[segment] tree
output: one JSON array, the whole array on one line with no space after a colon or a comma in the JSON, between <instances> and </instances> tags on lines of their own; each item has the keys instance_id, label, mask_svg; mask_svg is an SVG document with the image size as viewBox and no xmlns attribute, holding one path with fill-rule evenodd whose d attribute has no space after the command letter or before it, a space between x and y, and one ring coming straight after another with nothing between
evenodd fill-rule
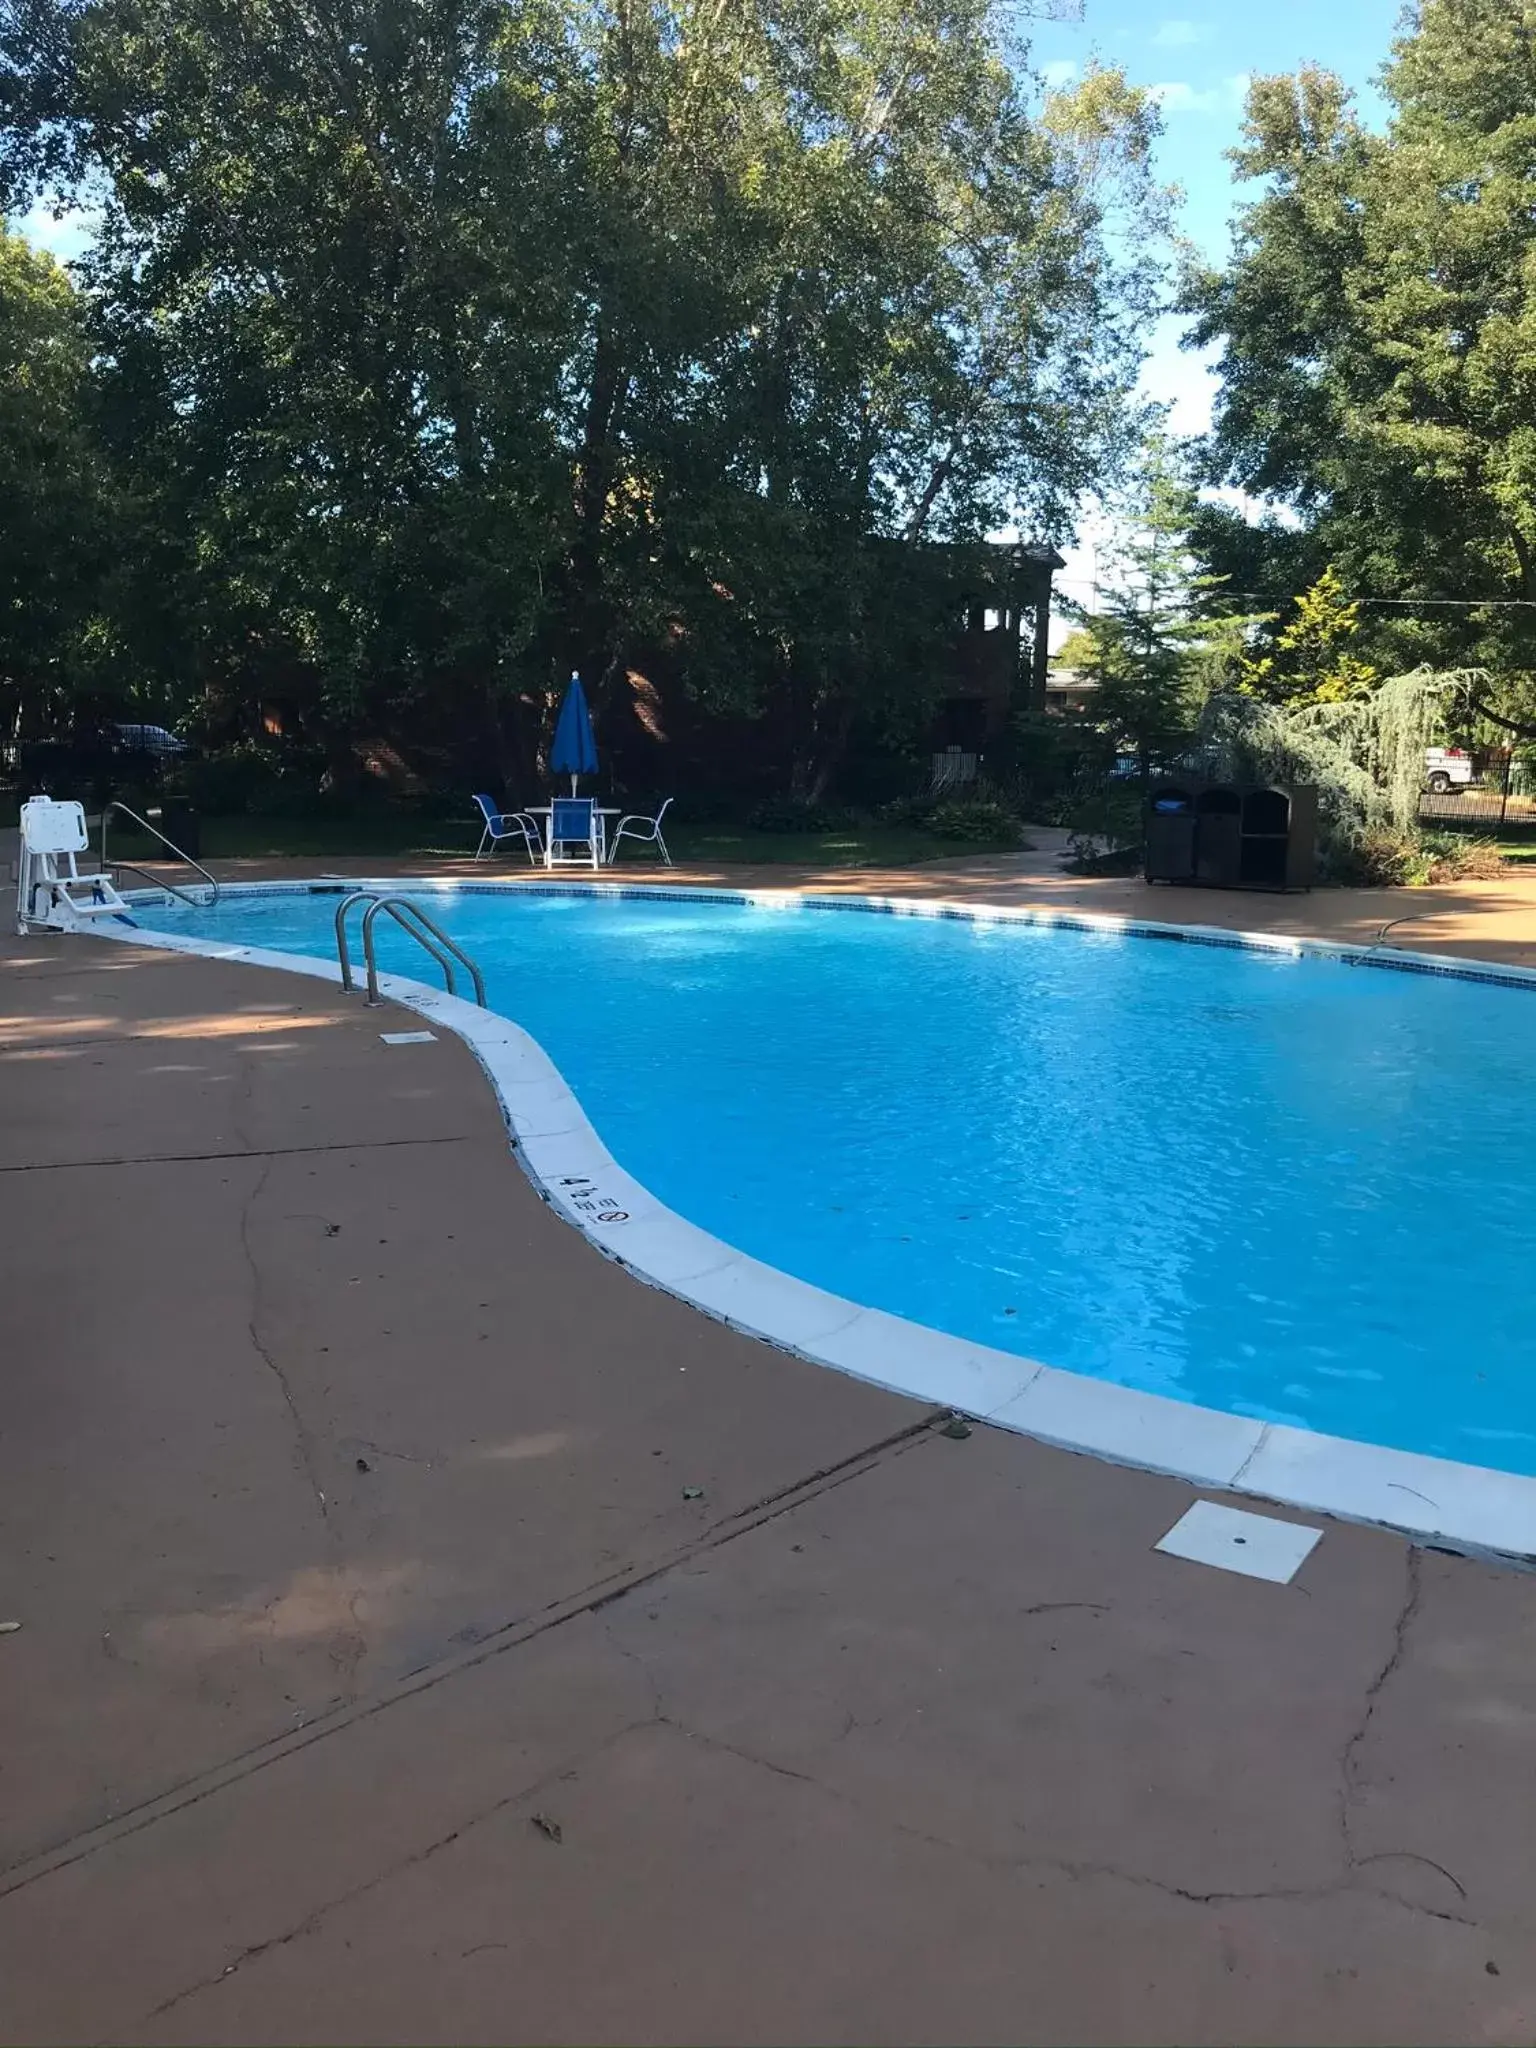
<instances>
[{"instance_id":1,"label":"tree","mask_svg":"<svg viewBox=\"0 0 1536 2048\"><path fill-rule=\"evenodd\" d=\"M115 646L124 672L144 661L219 734L275 723L324 749L341 779L359 733L404 733L526 779L551 691L574 664L592 681L600 720L638 662L662 659L709 706L769 716L802 787L824 783L857 721L922 699L924 634L890 593L892 544L973 543L1001 523L1066 531L1077 503L1123 461L1166 204L1148 169L1156 109L1112 71L1042 101L994 36L988 0L522 0L0 0L1 167L14 203L43 187L63 206L90 192L103 222L81 276L103 443L138 514L116 590Z\"/></svg>"},{"instance_id":2,"label":"tree","mask_svg":"<svg viewBox=\"0 0 1536 2048\"><path fill-rule=\"evenodd\" d=\"M1223 352L1213 451L1216 471L1228 481L1291 506L1338 571L1341 595L1408 600L1391 620L1373 615L1370 650L1378 667L1475 660L1506 673L1536 670L1536 170L1529 147L1536 102L1529 10L1515 0L1422 0L1383 76L1391 116L1384 134L1367 131L1338 80L1316 69L1253 82L1236 170L1267 185L1261 198L1239 211L1229 266L1190 278L1186 299L1197 315L1192 340Z\"/></svg>"},{"instance_id":3,"label":"tree","mask_svg":"<svg viewBox=\"0 0 1536 2048\"><path fill-rule=\"evenodd\" d=\"M0 225L0 467L7 484L0 496L0 746L36 736L67 714L71 698L89 671L89 650L101 591L105 539L101 475L92 444L86 342L76 296L61 267Z\"/></svg>"},{"instance_id":4,"label":"tree","mask_svg":"<svg viewBox=\"0 0 1536 2048\"><path fill-rule=\"evenodd\" d=\"M1195 506L1194 492L1166 438L1158 432L1148 439L1117 537L1107 556L1113 581L1102 591L1102 608L1085 620L1076 665L1098 685L1095 712L1118 745L1128 745L1137 755L1143 785L1150 779L1153 757L1174 748L1190 731L1194 707L1194 661L1212 629L1198 617L1198 603L1206 587L1189 548L1189 534Z\"/></svg>"},{"instance_id":5,"label":"tree","mask_svg":"<svg viewBox=\"0 0 1536 2048\"><path fill-rule=\"evenodd\" d=\"M1275 631L1266 650L1245 654L1239 665L1240 686L1256 694L1293 704L1344 701L1367 693L1380 679L1378 671L1351 650L1361 626L1359 603L1346 602L1338 572L1331 566L1296 599L1286 622Z\"/></svg>"}]
</instances>

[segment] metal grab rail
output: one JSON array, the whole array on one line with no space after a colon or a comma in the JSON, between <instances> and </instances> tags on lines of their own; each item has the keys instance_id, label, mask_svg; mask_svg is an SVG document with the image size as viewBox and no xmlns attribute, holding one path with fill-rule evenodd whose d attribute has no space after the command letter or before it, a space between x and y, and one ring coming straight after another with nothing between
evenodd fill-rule
<instances>
[{"instance_id":1,"label":"metal grab rail","mask_svg":"<svg viewBox=\"0 0 1536 2048\"><path fill-rule=\"evenodd\" d=\"M103 807L101 818L101 838L99 865L103 871L107 871L107 827L111 813L117 811L128 817L204 878L211 891L211 901L217 903L221 888L216 878L198 861L188 854L145 818L120 801L112 800ZM136 863L119 860L109 864L115 872L127 871L141 876L153 886L162 888L195 908L202 907L195 898L182 889L155 876Z\"/></svg>"},{"instance_id":2,"label":"metal grab rail","mask_svg":"<svg viewBox=\"0 0 1536 2048\"><path fill-rule=\"evenodd\" d=\"M455 962L464 967L470 976L478 1007L488 1007L483 977L475 961L411 899L402 895L383 895L361 888L345 896L336 910L334 924L343 989L349 992L356 988L346 930L346 915L355 903L367 903L361 927L369 1006L380 1006L376 952L373 927L378 915L386 911L403 930L416 939L443 970L448 994L458 997Z\"/></svg>"}]
</instances>

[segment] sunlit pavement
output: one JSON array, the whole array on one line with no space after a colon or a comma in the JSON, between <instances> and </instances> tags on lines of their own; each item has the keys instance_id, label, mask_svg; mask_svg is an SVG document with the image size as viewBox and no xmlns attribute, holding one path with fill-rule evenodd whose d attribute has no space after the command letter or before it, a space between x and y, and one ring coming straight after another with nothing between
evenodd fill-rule
<instances>
[{"instance_id":1,"label":"sunlit pavement","mask_svg":"<svg viewBox=\"0 0 1536 2048\"><path fill-rule=\"evenodd\" d=\"M1334 1524L1289 1585L1265 1584L1153 1551L1194 1490L979 1428L956 1440L921 1408L735 1336L606 1263L542 1205L509 1152L488 1086L458 1041L386 1047L391 1020L284 975L65 938L0 943L0 1197L6 1251L0 1485L0 1739L0 2030L8 2041L1529 2041L1536 2018L1531 1759L1536 1719L1536 1581ZM1504 882L1409 894L1432 924L1410 943L1536 959L1536 887ZM1162 891L1153 913L1355 935L1394 914L1390 896L1225 899ZM838 884L1055 901L1150 913L1139 884L1065 882L981 863Z\"/></svg>"}]
</instances>

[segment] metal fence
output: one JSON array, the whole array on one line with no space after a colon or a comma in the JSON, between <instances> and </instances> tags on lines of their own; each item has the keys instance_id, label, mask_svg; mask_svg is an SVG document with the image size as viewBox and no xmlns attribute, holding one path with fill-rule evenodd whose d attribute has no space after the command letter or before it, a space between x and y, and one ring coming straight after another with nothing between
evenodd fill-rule
<instances>
[{"instance_id":1,"label":"metal fence","mask_svg":"<svg viewBox=\"0 0 1536 2048\"><path fill-rule=\"evenodd\" d=\"M1472 781L1439 790L1427 788L1420 795L1419 815L1421 823L1436 829L1472 829L1483 833L1508 831L1536 835L1536 764L1507 753L1492 752L1474 757L1475 769Z\"/></svg>"},{"instance_id":2,"label":"metal fence","mask_svg":"<svg viewBox=\"0 0 1536 2048\"><path fill-rule=\"evenodd\" d=\"M979 778L982 758L979 753L964 751L958 747L953 747L932 754L929 791L935 795L965 788L975 784Z\"/></svg>"}]
</instances>

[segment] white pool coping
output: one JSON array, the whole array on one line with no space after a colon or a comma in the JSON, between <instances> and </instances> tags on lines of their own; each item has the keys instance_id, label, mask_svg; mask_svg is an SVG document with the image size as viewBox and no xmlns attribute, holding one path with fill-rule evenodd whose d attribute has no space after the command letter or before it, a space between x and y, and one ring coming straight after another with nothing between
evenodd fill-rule
<instances>
[{"instance_id":1,"label":"white pool coping","mask_svg":"<svg viewBox=\"0 0 1536 2048\"><path fill-rule=\"evenodd\" d=\"M531 1035L510 1019L401 975L380 974L381 994L458 1035L473 1050L497 1094L515 1153L543 1197L607 1257L739 1332L883 1388L1074 1451L1215 1488L1383 1527L1456 1550L1536 1563L1536 1479L1256 1420L1101 1381L958 1338L826 1292L744 1254L665 1207L611 1157L555 1064ZM560 880L557 892L733 902L763 909L838 908L992 923L1027 923L1335 959L1536 989L1536 972L1310 939L1065 912L936 901ZM79 927L103 938L304 975L336 987L342 978L335 962L97 920ZM387 876L221 885L221 895L341 895L351 888L442 894L549 892L538 882ZM129 904L161 899L163 891L131 891Z\"/></svg>"}]
</instances>

